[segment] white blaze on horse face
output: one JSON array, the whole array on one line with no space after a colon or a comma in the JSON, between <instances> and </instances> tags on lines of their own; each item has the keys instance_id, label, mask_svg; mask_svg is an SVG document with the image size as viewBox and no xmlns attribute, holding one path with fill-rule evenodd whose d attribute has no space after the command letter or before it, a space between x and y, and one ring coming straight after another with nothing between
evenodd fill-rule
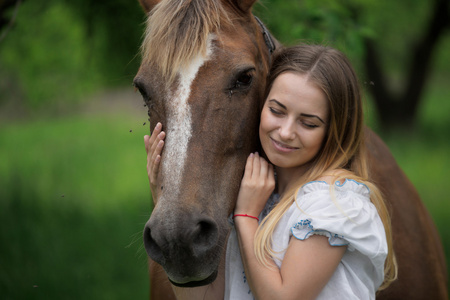
<instances>
[{"instance_id":1,"label":"white blaze on horse face","mask_svg":"<svg viewBox=\"0 0 450 300\"><path fill-rule=\"evenodd\" d=\"M165 153L162 163L162 171L164 175L163 184L165 187L178 194L186 159L189 141L192 135L192 127L191 112L188 101L190 95L192 82L194 81L200 68L212 55L212 46L213 36L209 36L208 40L206 56L200 54L185 68L181 69L178 73L179 79L177 88L174 94L168 93L167 104L167 114L168 112L166 137L164 149ZM178 196L171 193L172 198Z\"/></svg>"}]
</instances>

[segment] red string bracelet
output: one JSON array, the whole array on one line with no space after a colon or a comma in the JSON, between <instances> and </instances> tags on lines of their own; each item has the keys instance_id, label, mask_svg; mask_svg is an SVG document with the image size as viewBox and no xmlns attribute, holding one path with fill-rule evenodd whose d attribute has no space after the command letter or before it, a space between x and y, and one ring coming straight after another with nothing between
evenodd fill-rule
<instances>
[{"instance_id":1,"label":"red string bracelet","mask_svg":"<svg viewBox=\"0 0 450 300\"><path fill-rule=\"evenodd\" d=\"M247 217L255 219L259 222L259 218L257 217L246 214L236 214L234 215L233 216L233 220L236 216L240 216Z\"/></svg>"}]
</instances>

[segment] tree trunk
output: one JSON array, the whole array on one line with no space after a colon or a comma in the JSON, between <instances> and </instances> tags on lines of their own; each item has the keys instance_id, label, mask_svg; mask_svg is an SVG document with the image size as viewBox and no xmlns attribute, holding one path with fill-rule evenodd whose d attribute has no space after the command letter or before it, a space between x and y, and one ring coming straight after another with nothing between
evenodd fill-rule
<instances>
[{"instance_id":1,"label":"tree trunk","mask_svg":"<svg viewBox=\"0 0 450 300\"><path fill-rule=\"evenodd\" d=\"M9 30L12 26L14 22L17 15L17 12L19 7L22 2L22 0L0 0L0 42L4 39ZM14 12L11 16L6 16L7 12L8 11L13 8L14 7L15 7Z\"/></svg>"},{"instance_id":2,"label":"tree trunk","mask_svg":"<svg viewBox=\"0 0 450 300\"><path fill-rule=\"evenodd\" d=\"M377 51L376 45L374 41L370 39L365 40L366 53L364 61L368 78L372 83L370 90L374 98L376 107L378 111L381 128L384 131L394 128L408 130L415 127L417 121L419 105L423 95L423 91L429 74L434 51L440 38L449 26L449 0L435 0L432 14L430 18L429 25L424 34L410 51L411 55L405 74L405 84L399 92L394 92L387 83L387 74L382 70L380 57Z\"/></svg>"}]
</instances>

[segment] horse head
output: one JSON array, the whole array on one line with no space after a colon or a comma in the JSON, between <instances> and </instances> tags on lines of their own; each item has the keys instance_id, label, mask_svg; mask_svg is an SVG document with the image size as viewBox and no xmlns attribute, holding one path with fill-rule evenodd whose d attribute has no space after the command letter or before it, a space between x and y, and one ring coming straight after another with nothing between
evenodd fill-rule
<instances>
[{"instance_id":1,"label":"horse head","mask_svg":"<svg viewBox=\"0 0 450 300\"><path fill-rule=\"evenodd\" d=\"M215 279L221 256L225 248L229 227L227 219L234 207L246 160L250 152L256 151L259 144L257 133L261 103L263 99L272 48L270 37L262 24L250 13L255 0L168 0L162 1L140 0L141 4L148 13L147 28L142 48L142 63L134 81L148 108L151 129L158 122L162 122L166 137L156 192L153 196L155 207L144 229L144 244L150 258L162 265L172 283L181 287L207 285Z\"/></svg>"}]
</instances>

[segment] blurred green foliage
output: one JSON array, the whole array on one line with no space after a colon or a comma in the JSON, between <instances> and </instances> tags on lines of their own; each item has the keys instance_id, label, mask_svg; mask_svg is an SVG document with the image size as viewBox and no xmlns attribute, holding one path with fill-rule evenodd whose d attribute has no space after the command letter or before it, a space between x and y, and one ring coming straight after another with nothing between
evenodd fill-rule
<instances>
[{"instance_id":1,"label":"blurred green foliage","mask_svg":"<svg viewBox=\"0 0 450 300\"><path fill-rule=\"evenodd\" d=\"M290 45L303 41L329 44L341 50L349 56L356 67L363 74L361 61L365 51L363 43L364 38L374 39L381 54L383 67L388 70L387 76L391 79L393 84L398 84L401 72L405 70L410 48L416 44L423 33L431 17L432 1L415 0L403 1L349 0L340 1L326 0L322 1L308 0L297 1L291 0L261 0L259 5L255 5L255 12L267 25L275 37L279 39L283 44ZM450 62L450 53L446 51L438 58ZM449 28L443 38L442 45L450 40ZM448 69L436 64L436 70L445 72L450 75ZM439 48L444 49L443 45Z\"/></svg>"},{"instance_id":2,"label":"blurred green foliage","mask_svg":"<svg viewBox=\"0 0 450 300\"><path fill-rule=\"evenodd\" d=\"M368 9L373 6L376 1L368 0L364 1L352 0L345 1L345 5L341 2L329 0L321 1L306 0L302 1L293 1L274 0L270 1L260 1L260 5L255 5L255 14L261 17L276 38L286 45L292 45L302 41L331 44L333 46L345 51L351 58L360 59L364 51L363 47L362 38L374 35L374 31L366 24L359 24L353 16L353 10L362 5L364 9Z\"/></svg>"},{"instance_id":3,"label":"blurred green foliage","mask_svg":"<svg viewBox=\"0 0 450 300\"><path fill-rule=\"evenodd\" d=\"M93 72L86 60L89 48L84 40L85 34L83 25L67 7L61 3L51 3L27 1L20 9L20 14L28 17L28 19L19 19L16 27L0 48L1 53L2 79L6 81L1 86L3 95L6 99L11 90L20 91L20 95L26 101L26 105L32 109L49 104L49 101L55 101L56 97L61 96L70 101L83 95L83 91L91 91L93 84L97 83L99 78L98 71Z\"/></svg>"},{"instance_id":4,"label":"blurred green foliage","mask_svg":"<svg viewBox=\"0 0 450 300\"><path fill-rule=\"evenodd\" d=\"M48 1L24 1L21 6L14 26L0 45L0 105L7 101L18 101L26 111L31 112L37 109L44 110L54 110L71 103L83 101L86 96L99 89L131 83L139 64L139 44L143 29L144 15L137 1L114 0L110 1L82 1L50 0Z\"/></svg>"}]
</instances>

